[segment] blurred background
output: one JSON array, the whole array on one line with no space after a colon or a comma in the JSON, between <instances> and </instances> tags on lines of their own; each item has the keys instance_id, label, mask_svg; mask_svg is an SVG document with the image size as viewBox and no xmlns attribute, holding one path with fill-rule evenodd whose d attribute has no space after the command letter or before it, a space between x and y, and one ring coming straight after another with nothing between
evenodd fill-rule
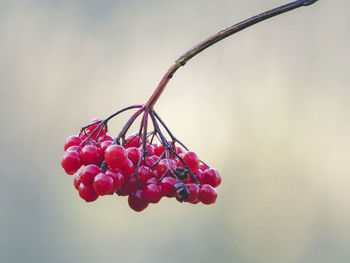
<instances>
[{"instance_id":1,"label":"blurred background","mask_svg":"<svg viewBox=\"0 0 350 263\"><path fill-rule=\"evenodd\" d=\"M0 112L1 116L0 157L0 262L8 263L17 262L231 262L256 263L350 262L350 104L349 1L320 1L314 5L296 10L261 23L221 42L205 51L178 71L159 100L156 109L176 135L205 161L220 171L223 178L216 204L211 206L182 204L166 199L140 213L130 210L125 198L115 196L102 198L91 204L84 203L72 185L73 177L66 176L60 165L64 139L75 133L93 118L104 118L120 108L145 102L173 61L192 46L212 34L250 16L284 3L280 0L263 0L240 1L236 0L120 1L65 0L21 1L0 0ZM110 130L115 136L129 115L125 114L111 122Z\"/></svg>"}]
</instances>

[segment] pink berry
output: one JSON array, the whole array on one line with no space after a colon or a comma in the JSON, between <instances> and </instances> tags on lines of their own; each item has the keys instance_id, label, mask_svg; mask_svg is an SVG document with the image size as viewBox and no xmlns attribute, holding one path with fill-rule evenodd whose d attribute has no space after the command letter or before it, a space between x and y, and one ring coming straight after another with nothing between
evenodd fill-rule
<instances>
[{"instance_id":1,"label":"pink berry","mask_svg":"<svg viewBox=\"0 0 350 263\"><path fill-rule=\"evenodd\" d=\"M79 193L80 197L86 201L87 202L91 202L95 201L98 197L98 195L95 191L92 186L85 186L85 185L81 183L79 187Z\"/></svg>"},{"instance_id":2,"label":"pink berry","mask_svg":"<svg viewBox=\"0 0 350 263\"><path fill-rule=\"evenodd\" d=\"M148 203L142 196L142 190L137 190L136 192L129 195L128 199L128 203L130 207L131 208L136 211L139 212L140 212L145 209L148 205Z\"/></svg>"},{"instance_id":3,"label":"pink berry","mask_svg":"<svg viewBox=\"0 0 350 263\"><path fill-rule=\"evenodd\" d=\"M80 157L84 165L94 164L98 165L100 162L102 158L102 155L99 148L96 146L92 144L91 144L83 147L80 153Z\"/></svg>"},{"instance_id":4,"label":"pink berry","mask_svg":"<svg viewBox=\"0 0 350 263\"><path fill-rule=\"evenodd\" d=\"M74 146L79 146L82 141L78 136L77 136L74 135L69 137L65 140L64 145L64 150L66 151L69 147Z\"/></svg>"},{"instance_id":5,"label":"pink berry","mask_svg":"<svg viewBox=\"0 0 350 263\"><path fill-rule=\"evenodd\" d=\"M203 203L208 205L214 203L216 203L215 202L217 198L217 193L215 189L210 185L206 184L205 184L201 187L199 195L199 200Z\"/></svg>"},{"instance_id":6,"label":"pink berry","mask_svg":"<svg viewBox=\"0 0 350 263\"><path fill-rule=\"evenodd\" d=\"M127 153L125 149L122 146L113 144L114 145L110 145L106 150L104 155L105 161L109 167L116 169L118 168L122 168L124 164L127 159Z\"/></svg>"},{"instance_id":7,"label":"pink berry","mask_svg":"<svg viewBox=\"0 0 350 263\"><path fill-rule=\"evenodd\" d=\"M79 170L79 169L82 165L82 163L79 156L79 153L75 151L68 151L64 153L64 154L61 161L61 164L67 174L72 175L77 171Z\"/></svg>"},{"instance_id":8,"label":"pink berry","mask_svg":"<svg viewBox=\"0 0 350 263\"><path fill-rule=\"evenodd\" d=\"M114 186L114 182L112 177L107 175L104 173L100 173L94 178L93 187L97 194L101 195L101 196L105 195L109 193L113 190Z\"/></svg>"},{"instance_id":9,"label":"pink berry","mask_svg":"<svg viewBox=\"0 0 350 263\"><path fill-rule=\"evenodd\" d=\"M154 203L158 203L160 200L162 196L159 187L155 184L147 184L143 190L142 195L142 196L147 202Z\"/></svg>"},{"instance_id":10,"label":"pink berry","mask_svg":"<svg viewBox=\"0 0 350 263\"><path fill-rule=\"evenodd\" d=\"M91 165L87 165L79 174L80 174L80 179L82 183L86 186L92 185L95 177L97 175L100 173L100 169L97 165L93 164L89 164Z\"/></svg>"}]
</instances>

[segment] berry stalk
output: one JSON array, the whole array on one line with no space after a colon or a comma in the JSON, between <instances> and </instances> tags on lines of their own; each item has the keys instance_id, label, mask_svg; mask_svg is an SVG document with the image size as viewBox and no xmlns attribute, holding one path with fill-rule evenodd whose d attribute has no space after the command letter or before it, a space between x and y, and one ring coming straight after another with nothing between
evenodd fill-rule
<instances>
[{"instance_id":1,"label":"berry stalk","mask_svg":"<svg viewBox=\"0 0 350 263\"><path fill-rule=\"evenodd\" d=\"M152 109L164 90L169 81L180 67L185 65L189 60L204 50L216 43L242 30L267 19L289 11L293 10L302 6L311 5L319 0L297 0L286 4L272 9L249 18L227 28L222 30L199 43L190 49L177 59L173 65L169 69L163 77L158 85L156 89L146 104L146 108Z\"/></svg>"}]
</instances>

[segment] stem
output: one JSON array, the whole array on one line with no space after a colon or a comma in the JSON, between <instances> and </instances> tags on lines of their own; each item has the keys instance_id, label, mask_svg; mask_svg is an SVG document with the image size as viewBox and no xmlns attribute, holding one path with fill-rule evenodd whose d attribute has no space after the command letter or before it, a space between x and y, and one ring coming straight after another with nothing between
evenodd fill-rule
<instances>
[{"instance_id":1,"label":"stem","mask_svg":"<svg viewBox=\"0 0 350 263\"><path fill-rule=\"evenodd\" d=\"M190 59L212 45L224 39L229 36L253 25L267 19L303 6L307 6L313 4L319 0L297 0L286 4L270 10L254 16L227 28L222 30L196 45L189 50L177 59L173 65L169 69L163 77L152 95L145 105L148 109L152 110L155 104L161 95L169 81L173 75L180 67L185 65Z\"/></svg>"}]
</instances>

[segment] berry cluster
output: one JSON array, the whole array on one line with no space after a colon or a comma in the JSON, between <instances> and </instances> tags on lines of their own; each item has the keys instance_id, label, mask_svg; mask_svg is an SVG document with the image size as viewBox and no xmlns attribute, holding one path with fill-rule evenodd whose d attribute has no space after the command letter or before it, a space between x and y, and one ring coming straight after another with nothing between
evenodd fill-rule
<instances>
[{"instance_id":1,"label":"berry cluster","mask_svg":"<svg viewBox=\"0 0 350 263\"><path fill-rule=\"evenodd\" d=\"M196 154L188 149L174 137L172 141L166 141L159 139L158 143L154 142L155 138L164 138L163 134L152 132L145 134L140 132L121 137L123 142L119 142L119 137L115 139L107 134L107 122L94 119L90 124L81 129L80 134L71 136L66 139L64 145L65 152L62 159L61 164L67 174L74 175L74 186L78 191L81 198L88 202L94 201L100 196L116 194L120 196L128 196L128 204L135 211L142 211L151 203L158 203L162 197L174 197L179 201L195 204L199 202L209 205L216 201L217 193L215 189L221 182L221 177L218 171L201 162ZM186 150L176 144L176 142L181 144Z\"/></svg>"}]
</instances>

